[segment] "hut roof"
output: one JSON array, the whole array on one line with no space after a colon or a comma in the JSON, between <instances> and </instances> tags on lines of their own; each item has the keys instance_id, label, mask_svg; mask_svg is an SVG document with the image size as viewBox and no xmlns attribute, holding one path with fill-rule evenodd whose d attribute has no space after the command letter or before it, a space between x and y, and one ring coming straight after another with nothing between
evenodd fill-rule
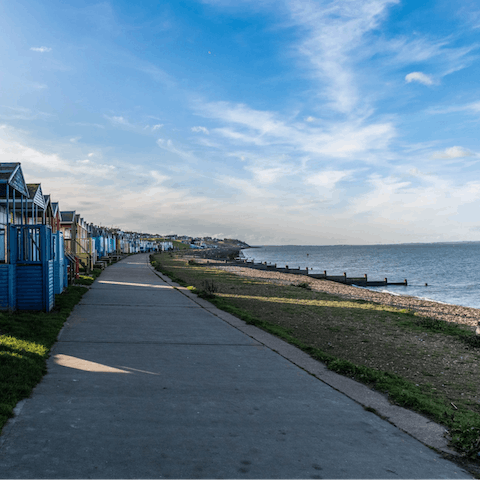
<instances>
[{"instance_id":1,"label":"hut roof","mask_svg":"<svg viewBox=\"0 0 480 480\"><path fill-rule=\"evenodd\" d=\"M28 190L24 179L23 174L20 163L16 162L17 163L0 163L0 197L5 198L6 196L6 186L8 185L25 197L29 196Z\"/></svg>"},{"instance_id":2,"label":"hut roof","mask_svg":"<svg viewBox=\"0 0 480 480\"><path fill-rule=\"evenodd\" d=\"M75 211L62 211L61 213L60 211L61 217L61 223L72 223L74 220L75 215Z\"/></svg>"},{"instance_id":3,"label":"hut roof","mask_svg":"<svg viewBox=\"0 0 480 480\"><path fill-rule=\"evenodd\" d=\"M33 203L43 209L45 209L46 205L44 197L42 192L41 185L42 184L36 183L32 184L27 184L27 186L29 194L29 198L30 198L29 202L30 204L33 200Z\"/></svg>"}]
</instances>

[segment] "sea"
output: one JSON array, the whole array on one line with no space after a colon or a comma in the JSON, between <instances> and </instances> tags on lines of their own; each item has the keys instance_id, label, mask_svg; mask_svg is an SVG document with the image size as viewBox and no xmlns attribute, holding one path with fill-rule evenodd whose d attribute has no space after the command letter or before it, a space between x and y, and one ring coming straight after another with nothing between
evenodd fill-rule
<instances>
[{"instance_id":1,"label":"sea","mask_svg":"<svg viewBox=\"0 0 480 480\"><path fill-rule=\"evenodd\" d=\"M407 295L449 304L480 308L480 242L461 242L457 243L433 243L382 245L290 246L262 246L243 249L241 255L250 260L275 264L280 267L287 265L291 268L311 268L313 273L322 273L326 270L328 275L342 275L345 271L348 277L363 277L366 273L371 281L382 280L387 277L389 282L403 282L406 278L408 285L394 286L368 287L369 290L387 292L397 295Z\"/></svg>"}]
</instances>

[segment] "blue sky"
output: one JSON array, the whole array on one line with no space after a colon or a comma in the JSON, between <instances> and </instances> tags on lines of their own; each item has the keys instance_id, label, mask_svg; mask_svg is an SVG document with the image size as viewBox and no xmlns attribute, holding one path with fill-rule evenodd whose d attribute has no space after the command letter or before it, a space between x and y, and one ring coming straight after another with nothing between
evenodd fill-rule
<instances>
[{"instance_id":1,"label":"blue sky","mask_svg":"<svg viewBox=\"0 0 480 480\"><path fill-rule=\"evenodd\" d=\"M22 0L0 3L0 162L21 161L27 182L38 182L65 210L74 209L90 222L140 231L240 238L252 244L354 244L480 240L480 85L480 9L478 2L414 1L377 0L361 1L234 0L111 2Z\"/></svg>"}]
</instances>

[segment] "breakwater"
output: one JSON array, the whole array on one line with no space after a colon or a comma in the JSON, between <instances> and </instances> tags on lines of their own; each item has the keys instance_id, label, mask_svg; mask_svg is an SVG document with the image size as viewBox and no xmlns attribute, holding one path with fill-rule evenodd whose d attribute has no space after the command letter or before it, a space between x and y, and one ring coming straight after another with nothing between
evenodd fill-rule
<instances>
[{"instance_id":1,"label":"breakwater","mask_svg":"<svg viewBox=\"0 0 480 480\"><path fill-rule=\"evenodd\" d=\"M303 270L309 266L309 273L321 275L326 269L328 275L340 275L346 272L348 277L358 278L368 274L368 280L382 281L386 276L388 285L368 286L369 290L390 293L394 295L408 295L422 299L469 307L480 308L480 242L462 242L450 244L442 243L386 245L293 246L268 246L241 250L241 256L256 263L265 262L279 266L299 267ZM390 283L402 283L403 279L408 279L408 286L394 285Z\"/></svg>"},{"instance_id":2,"label":"breakwater","mask_svg":"<svg viewBox=\"0 0 480 480\"><path fill-rule=\"evenodd\" d=\"M342 275L329 275L327 271L319 274L312 271L309 267L301 268L292 268L287 265L282 267L266 262L261 262L257 263L252 260L239 257L232 261L226 260L219 262L212 261L207 263L213 266L227 265L246 267L259 270L274 271L278 273L283 273L306 276L310 278L327 280L345 284L364 287L395 286L408 286L407 278L400 282L390 282L387 277L382 280L369 280L367 273L360 277L349 277L345 271Z\"/></svg>"}]
</instances>

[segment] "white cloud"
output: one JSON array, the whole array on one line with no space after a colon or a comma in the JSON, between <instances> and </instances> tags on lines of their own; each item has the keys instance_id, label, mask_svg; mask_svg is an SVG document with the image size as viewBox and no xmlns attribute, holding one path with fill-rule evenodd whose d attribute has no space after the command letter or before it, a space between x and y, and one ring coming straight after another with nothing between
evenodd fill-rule
<instances>
[{"instance_id":1,"label":"white cloud","mask_svg":"<svg viewBox=\"0 0 480 480\"><path fill-rule=\"evenodd\" d=\"M157 124L152 126L152 131L155 131L163 127L165 125L161 124Z\"/></svg>"},{"instance_id":2,"label":"white cloud","mask_svg":"<svg viewBox=\"0 0 480 480\"><path fill-rule=\"evenodd\" d=\"M76 143L82 138L81 136L77 136L77 137L70 138L69 142L70 141L72 143Z\"/></svg>"},{"instance_id":3,"label":"white cloud","mask_svg":"<svg viewBox=\"0 0 480 480\"><path fill-rule=\"evenodd\" d=\"M69 125L88 127L92 127L104 129L105 127L104 125L93 123L81 122L77 122Z\"/></svg>"},{"instance_id":4,"label":"white cloud","mask_svg":"<svg viewBox=\"0 0 480 480\"><path fill-rule=\"evenodd\" d=\"M313 174L309 176L305 179L305 184L312 185L322 189L330 190L335 188L336 184L342 180L350 176L352 172L350 171L345 171L332 170L328 171L325 171Z\"/></svg>"},{"instance_id":5,"label":"white cloud","mask_svg":"<svg viewBox=\"0 0 480 480\"><path fill-rule=\"evenodd\" d=\"M317 119L316 118L312 116L308 116L305 120L307 122L313 122Z\"/></svg>"},{"instance_id":6,"label":"white cloud","mask_svg":"<svg viewBox=\"0 0 480 480\"><path fill-rule=\"evenodd\" d=\"M157 141L157 145L164 150L176 155L185 160L193 161L197 162L197 159L193 153L182 149L183 148L176 147L171 140L159 139Z\"/></svg>"},{"instance_id":7,"label":"white cloud","mask_svg":"<svg viewBox=\"0 0 480 480\"><path fill-rule=\"evenodd\" d=\"M451 159L469 157L476 155L472 152L459 146L452 146L454 147L447 148L443 151L435 152L432 154L432 158L443 159Z\"/></svg>"},{"instance_id":8,"label":"white cloud","mask_svg":"<svg viewBox=\"0 0 480 480\"><path fill-rule=\"evenodd\" d=\"M259 166L250 166L245 169L253 173L255 181L263 185L267 185L275 183L279 181L283 177L292 173L291 169L283 166L281 167L273 167L267 168Z\"/></svg>"},{"instance_id":9,"label":"white cloud","mask_svg":"<svg viewBox=\"0 0 480 480\"><path fill-rule=\"evenodd\" d=\"M7 120L18 120L16 119L25 120L32 120L52 118L52 114L40 111L32 110L28 108L20 107L11 107L2 105L1 108L7 109L5 113L0 113L0 118L3 118Z\"/></svg>"},{"instance_id":10,"label":"white cloud","mask_svg":"<svg viewBox=\"0 0 480 480\"><path fill-rule=\"evenodd\" d=\"M196 126L191 128L192 131L195 132L199 133L200 132L204 133L208 135L209 133L208 129L206 127L200 126Z\"/></svg>"},{"instance_id":11,"label":"white cloud","mask_svg":"<svg viewBox=\"0 0 480 480\"><path fill-rule=\"evenodd\" d=\"M421 72L413 72L406 75L405 79L407 83L411 83L413 81L421 83L425 85L431 85L434 83L431 77Z\"/></svg>"},{"instance_id":12,"label":"white cloud","mask_svg":"<svg viewBox=\"0 0 480 480\"><path fill-rule=\"evenodd\" d=\"M215 118L232 126L216 128L212 131L238 144L265 146L279 145L295 151L338 158L348 158L362 152L385 149L396 134L393 126L390 122L365 124L359 121L340 123L334 123L329 126L321 128L300 123L296 124L289 124L273 112L254 110L243 104L231 104L227 102L217 102L202 105L198 110L199 114L211 118Z\"/></svg>"},{"instance_id":13,"label":"white cloud","mask_svg":"<svg viewBox=\"0 0 480 480\"><path fill-rule=\"evenodd\" d=\"M127 119L122 116L109 116L105 115L103 116L113 124L111 125L118 126L126 126L130 127L132 126Z\"/></svg>"},{"instance_id":14,"label":"white cloud","mask_svg":"<svg viewBox=\"0 0 480 480\"><path fill-rule=\"evenodd\" d=\"M465 112L480 113L480 101L474 102L462 105L456 105L448 107L441 107L428 109L427 112L431 114L444 114L460 112Z\"/></svg>"},{"instance_id":15,"label":"white cloud","mask_svg":"<svg viewBox=\"0 0 480 480\"><path fill-rule=\"evenodd\" d=\"M307 58L318 77L325 85L322 91L330 102L331 107L343 113L349 113L356 108L360 98L357 85L357 78L354 67L357 60L352 53L360 50L367 40L368 35L372 30L376 29L388 6L399 2L396 0L368 0L361 2L354 0L333 1L326 4L311 0L291 0L287 2L293 22L308 32L307 37L298 47L300 54Z\"/></svg>"},{"instance_id":16,"label":"white cloud","mask_svg":"<svg viewBox=\"0 0 480 480\"><path fill-rule=\"evenodd\" d=\"M31 47L30 50L33 51L43 53L52 51L52 48L43 46L41 47Z\"/></svg>"},{"instance_id":17,"label":"white cloud","mask_svg":"<svg viewBox=\"0 0 480 480\"><path fill-rule=\"evenodd\" d=\"M480 206L480 182L474 181L458 184L435 175L423 175L414 179L416 183L391 176L385 177L377 174L371 176L368 182L371 187L370 191L351 200L351 207L347 213L348 217L368 214L370 218L384 230L389 224L401 229L403 225L408 225L409 232L414 232L418 239L422 231L429 235L442 234L443 239L449 237L443 233L447 224L451 224L454 218L457 223L468 222L473 214ZM465 234L469 230L465 227Z\"/></svg>"},{"instance_id":18,"label":"white cloud","mask_svg":"<svg viewBox=\"0 0 480 480\"><path fill-rule=\"evenodd\" d=\"M40 179L49 178L54 178L66 176L80 176L88 174L94 176L105 176L115 168L113 165L94 163L87 159L77 161L65 159L56 154L46 154L35 149L16 142L0 139L0 157L4 162L15 161L21 162L25 174L32 174L33 171Z\"/></svg>"}]
</instances>

